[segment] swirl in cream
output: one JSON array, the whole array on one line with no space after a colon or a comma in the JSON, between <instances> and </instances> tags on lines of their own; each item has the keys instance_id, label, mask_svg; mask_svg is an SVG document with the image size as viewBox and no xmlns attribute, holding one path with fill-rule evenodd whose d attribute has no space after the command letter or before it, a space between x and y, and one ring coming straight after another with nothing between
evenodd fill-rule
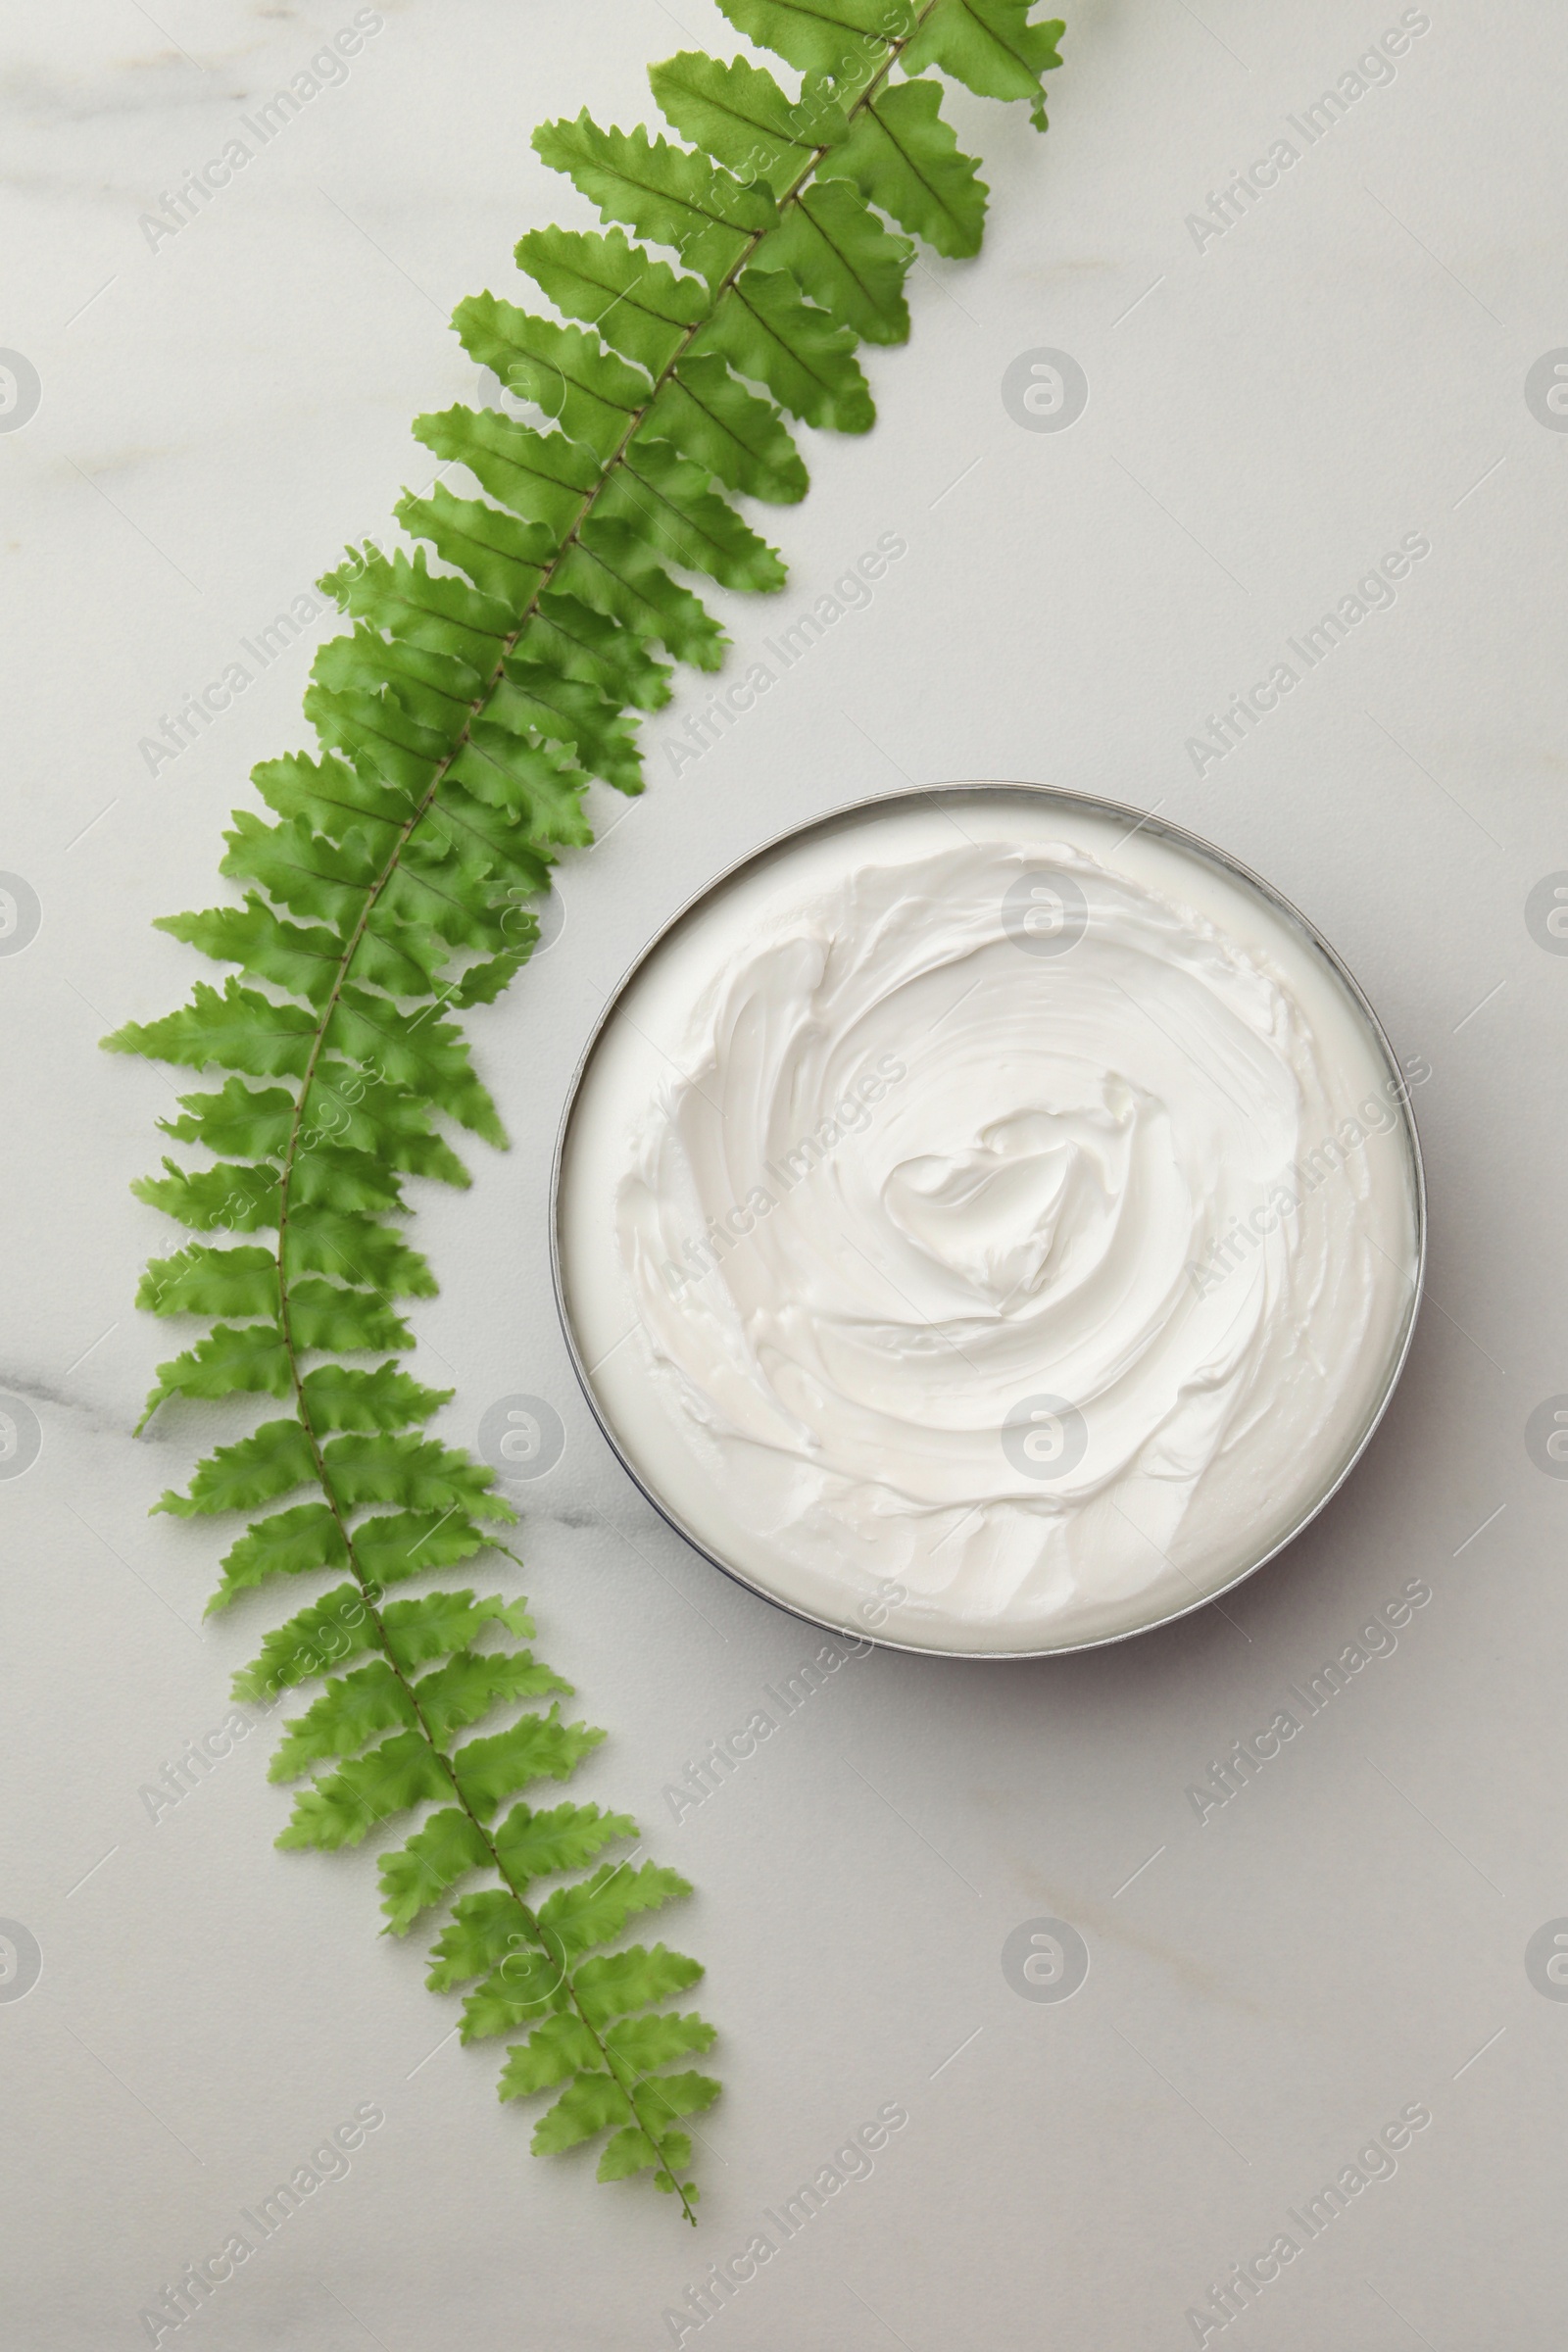
<instances>
[{"instance_id":1,"label":"swirl in cream","mask_svg":"<svg viewBox=\"0 0 1568 2352\"><path fill-rule=\"evenodd\" d=\"M1325 964L1311 1009L1270 954L1070 839L966 841L900 859L850 834L837 880L777 895L688 999L669 1063L636 1108L615 1185L614 1247L636 1324L617 1376L649 1382L665 1434L663 1490L701 1540L794 1604L845 1624L879 1590L903 1594L889 1636L938 1647L1006 1649L1082 1641L1175 1610L1232 1578L1305 1513L1355 1443L1409 1305L1414 1215L1397 1078L1364 1036L1360 1067L1346 1051L1352 1003ZM1313 1023L1330 1009L1331 1054ZM1284 921L1259 899L1257 927Z\"/></svg>"}]
</instances>

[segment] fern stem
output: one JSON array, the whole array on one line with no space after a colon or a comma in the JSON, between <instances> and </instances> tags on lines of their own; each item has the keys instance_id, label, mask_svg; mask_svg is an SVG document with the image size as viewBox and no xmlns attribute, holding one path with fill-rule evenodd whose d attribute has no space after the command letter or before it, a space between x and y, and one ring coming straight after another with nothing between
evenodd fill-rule
<instances>
[{"instance_id":1,"label":"fern stem","mask_svg":"<svg viewBox=\"0 0 1568 2352\"><path fill-rule=\"evenodd\" d=\"M407 1695L416 1723L454 1790L457 1803L479 1837L503 1885L514 1899L526 1936L535 1949L555 1961L540 1922L511 1878L488 1829L465 1794L452 1761L425 1719L414 1685L399 1660L375 1602L379 1589L364 1571L343 1507L333 1489L319 1434L313 1421L291 1322L287 1251L290 1199L309 1103L343 990L350 978L373 909L397 871L408 845L431 809L448 773L505 676L506 664L552 580L625 458L630 444L660 394L724 294L731 290L774 222L750 234L742 251L713 292L708 315L689 329L671 358L654 377L649 399L633 413L618 444L606 460L561 545L548 563L498 657L492 674L469 705L461 729L421 798L400 831L348 937L312 1039L280 1169L277 1266L280 1304L279 1325L290 1368L299 1419L306 1434L319 1485L337 1527L380 1649ZM562 1981L577 2016L653 2147L690 2224L696 2221L678 2167L666 2155L664 2137L654 2130L637 2105L638 2081L628 2081L579 2001L569 1971L562 1964ZM886 58L845 111L850 122L867 106L939 0L926 0L906 32L888 41ZM777 198L779 212L798 201L829 147L814 147L797 176Z\"/></svg>"}]
</instances>

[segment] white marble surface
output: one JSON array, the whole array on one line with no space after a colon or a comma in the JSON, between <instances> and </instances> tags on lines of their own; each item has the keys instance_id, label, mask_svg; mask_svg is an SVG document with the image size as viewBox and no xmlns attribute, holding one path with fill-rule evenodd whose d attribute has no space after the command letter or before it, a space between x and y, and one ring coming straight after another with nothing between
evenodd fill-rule
<instances>
[{"instance_id":1,"label":"white marble surface","mask_svg":"<svg viewBox=\"0 0 1568 2352\"><path fill-rule=\"evenodd\" d=\"M216 897L220 830L252 760L294 743L313 624L181 758L149 774L138 742L426 471L406 420L474 385L443 317L465 291L514 288L513 239L575 202L528 151L531 124L562 110L642 120L645 61L726 31L705 0L606 0L573 15L527 0L384 0L385 29L199 220L150 251L137 218L354 11L87 0L8 14L5 343L38 370L38 413L1 440L11 722L1 865L36 892L42 928L0 965L9 1116L2 1385L36 1409L43 1451L0 1490L6 1567L3 1914L37 1937L42 1977L0 2014L7 2094L7 2339L67 2352L146 2342L140 2309L366 2101L386 2123L184 2330L226 2352L654 2346L664 2310L890 2100L910 2122L695 2340L746 2347L1181 2346L1199 2333L1185 2315L1409 2104L1433 2121L1211 2344L1532 2352L1557 2341L1567 2011L1526 1974L1529 1937L1568 1909L1562 1484L1532 1462L1525 1423L1568 1383L1559 1185L1566 959L1525 927L1531 889L1568 863L1562 609L1566 438L1526 407L1526 371L1567 339L1562 43L1537 0L1433 0L1431 29L1236 225L1199 250L1185 220L1400 16L1340 0L1293 13L1243 0L1092 0L1073 20L1049 136L961 97L996 197L985 258L917 274L913 349L869 358L882 419L866 443L816 442L811 499L774 522L804 603L890 528L909 556L717 749L671 777L676 710L651 726L650 793L565 879L563 937L473 1034L518 1147L421 1211L444 1294L418 1315L422 1370L456 1384L455 1435L514 1390L557 1401L566 1453L530 1494L529 1578L547 1651L612 1734L590 1787L638 1812L701 1891L669 1931L705 1958L727 2097L705 2128L703 2233L689 2241L665 2202L530 2160L523 2117L494 2102L495 2049L459 2050L414 1948L376 1940L372 1863L273 1853L283 1803L254 1736L155 1825L138 1792L186 1742L218 1727L269 1602L203 1628L211 1536L145 1512L215 1424L173 1413L130 1439L163 1335L130 1306L137 1265L169 1233L128 1196L172 1095L160 1071L95 1052L106 1028L176 1002L196 961L148 921ZM1368 1460L1307 1538L1219 1610L1101 1655L1013 1669L875 1655L844 1671L744 1772L679 1826L662 1818L663 1785L810 1651L810 1638L687 1554L625 1485L573 1392L549 1298L545 1146L601 998L643 939L708 875L789 822L886 785L978 774L1046 777L1163 809L1266 872L1336 941L1429 1081L1417 1098L1432 1195L1431 1295L1407 1377ZM1419 530L1432 555L1235 750L1197 774L1186 742L1401 538ZM1185 1791L1414 1579L1433 1598L1241 1795L1200 1824ZM1092 1967L1065 2005L1017 1998L1000 1958L1012 1930L1045 1914L1076 1926ZM1019 430L1000 396L1008 363L1039 346L1074 355L1091 398L1068 432ZM771 626L756 605L725 610L742 650Z\"/></svg>"}]
</instances>

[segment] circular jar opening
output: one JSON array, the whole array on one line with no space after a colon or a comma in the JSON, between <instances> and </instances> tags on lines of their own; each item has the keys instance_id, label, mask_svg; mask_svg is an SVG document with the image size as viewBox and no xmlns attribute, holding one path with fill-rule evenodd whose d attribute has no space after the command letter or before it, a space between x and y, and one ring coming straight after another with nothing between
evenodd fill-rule
<instances>
[{"instance_id":1,"label":"circular jar opening","mask_svg":"<svg viewBox=\"0 0 1568 2352\"><path fill-rule=\"evenodd\" d=\"M580 1380L607 1436L646 1496L710 1561L808 1620L913 1650L1004 1657L1079 1648L1155 1626L1221 1593L1286 1544L1343 1482L1384 1409L1410 1345L1424 1255L1424 1187L1406 1079L1357 984L1303 917L1244 867L1180 830L1084 796L1009 783L905 793L846 809L774 842L711 885L654 941L611 1001L577 1075L557 1154L553 1234L559 1303Z\"/></svg>"}]
</instances>

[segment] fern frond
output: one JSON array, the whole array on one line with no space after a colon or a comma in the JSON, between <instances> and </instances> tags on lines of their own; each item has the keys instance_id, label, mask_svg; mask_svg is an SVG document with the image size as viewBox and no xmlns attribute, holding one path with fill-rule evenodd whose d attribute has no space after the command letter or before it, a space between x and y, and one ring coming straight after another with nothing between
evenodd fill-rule
<instances>
[{"instance_id":1,"label":"fern frond","mask_svg":"<svg viewBox=\"0 0 1568 2352\"><path fill-rule=\"evenodd\" d=\"M398 1361L415 1344L396 1302L431 1296L435 1280L405 1233L408 1179L468 1184L450 1133L507 1142L459 1017L499 995L531 954L557 858L589 844L588 784L642 790L637 716L668 702L673 664L716 669L727 641L688 579L754 594L780 589L785 565L736 502L797 503L808 482L788 419L858 434L875 417L858 348L903 342L914 237L953 257L978 250L987 191L943 118L933 68L985 95L1024 100L1044 128L1041 75L1055 65L1059 22L1033 23L1025 0L719 0L731 23L805 77L795 96L760 63L682 53L652 71L653 91L676 139L576 120L542 126L533 144L597 212L600 225L530 229L516 253L556 318L486 292L460 303L453 323L466 351L539 417L460 404L416 420L415 438L459 478L400 500L411 550L351 549L321 583L348 622L316 656L304 708L318 744L254 769L259 806L235 812L221 863L237 903L164 918L161 928L230 972L163 1019L125 1027L106 1044L214 1076L161 1128L204 1162L166 1161L134 1191L196 1238L147 1267L138 1298L152 1312L210 1325L160 1369L149 1403L254 1396L281 1404L154 1506L180 1516L244 1513L209 1607L231 1607L276 1580L320 1580L234 1682L236 1697L262 1706L316 1686L284 1729L271 1777L301 1783L280 1845L333 1851L395 1824L379 1872L387 1932L434 1923L431 1984L463 1992L463 2040L516 2034L499 2080L503 2100L556 2093L532 2135L539 2153L602 2139L601 2180L648 2173L693 2218L690 2131L719 2086L679 2062L707 2053L712 2027L670 2006L703 1973L686 1955L623 1940L634 1922L690 1893L685 1880L642 1853L634 1821L587 1801L536 1802L545 1784L569 1781L605 1735L561 1713L571 1687L524 1646L535 1632L523 1603L425 1581L494 1548L514 1513L481 1464L425 1434L450 1393L420 1384Z\"/></svg>"}]
</instances>

